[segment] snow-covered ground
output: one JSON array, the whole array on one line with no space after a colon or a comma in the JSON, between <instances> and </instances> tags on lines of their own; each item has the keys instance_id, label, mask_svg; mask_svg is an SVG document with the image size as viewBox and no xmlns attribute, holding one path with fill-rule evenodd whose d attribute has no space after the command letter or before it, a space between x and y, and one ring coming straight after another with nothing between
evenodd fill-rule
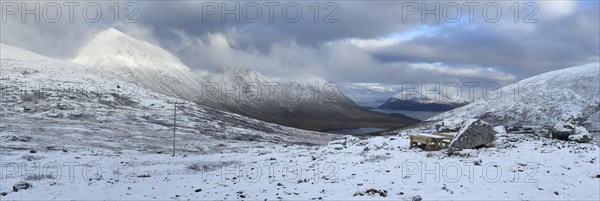
<instances>
[{"instance_id":1,"label":"snow-covered ground","mask_svg":"<svg viewBox=\"0 0 600 201\"><path fill-rule=\"evenodd\" d=\"M417 148L409 149L406 132L394 137L376 137L361 141L351 137L330 142L328 146L315 146L264 144L249 142L244 146L232 147L228 144L218 153L184 153L172 158L168 153L155 154L138 151L126 146L116 151L89 149L78 149L76 144L64 144L62 148L69 151L43 149L31 154L30 150L2 149L3 169L0 191L9 193L2 199L78 199L123 199L132 200L149 199L212 200L216 199L273 200L307 200L311 199L340 200L388 199L393 200L411 200L418 195L424 200L469 199L490 200L597 200L600 195L600 148L596 145L560 141L527 135L501 134L497 136L496 147L462 151L459 156L449 156L443 151L424 152ZM13 192L11 185L24 180L33 185L30 189ZM10 142L3 135L2 143ZM39 132L33 139L45 135Z\"/></svg>"}]
</instances>

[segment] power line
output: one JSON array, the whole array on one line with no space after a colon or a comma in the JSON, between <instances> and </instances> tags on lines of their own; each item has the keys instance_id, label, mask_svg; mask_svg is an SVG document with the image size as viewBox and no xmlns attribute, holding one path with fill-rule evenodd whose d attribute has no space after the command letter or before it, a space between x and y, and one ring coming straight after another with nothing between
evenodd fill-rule
<instances>
[{"instance_id":1,"label":"power line","mask_svg":"<svg viewBox=\"0 0 600 201\"><path fill-rule=\"evenodd\" d=\"M176 126L177 114L176 116L177 110L177 104L184 104L183 102L175 101L167 101L167 103L173 104L174 108L173 119L173 137L172 141L173 145L172 152L172 157L176 156L175 155L176 139Z\"/></svg>"}]
</instances>

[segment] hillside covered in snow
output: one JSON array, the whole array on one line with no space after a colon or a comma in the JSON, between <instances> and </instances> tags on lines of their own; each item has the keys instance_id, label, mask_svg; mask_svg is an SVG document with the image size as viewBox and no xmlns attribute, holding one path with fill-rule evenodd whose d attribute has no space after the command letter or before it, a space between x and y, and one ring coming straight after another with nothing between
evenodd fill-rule
<instances>
[{"instance_id":1,"label":"hillside covered in snow","mask_svg":"<svg viewBox=\"0 0 600 201\"><path fill-rule=\"evenodd\" d=\"M490 93L487 98L483 98L465 106L432 117L427 121L439 121L451 119L479 118L494 125L502 125L508 127L532 126L551 127L557 123L572 120L585 127L591 132L598 132L600 128L600 66L598 62L585 65L567 68L546 73L531 77L501 88L494 93Z\"/></svg>"},{"instance_id":2,"label":"hillside covered in snow","mask_svg":"<svg viewBox=\"0 0 600 201\"><path fill-rule=\"evenodd\" d=\"M290 128L199 105L192 102L154 92L122 79L118 72L98 71L79 65L48 58L22 49L1 44L2 84L1 130L4 137L20 136L42 132L40 137L32 139L29 146L23 147L17 142L3 142L2 149L45 149L49 147L61 147L66 144L71 144L82 140L86 142L77 149L100 149L117 150L124 146L134 146L138 149L153 153L170 151L173 132L174 102L180 103L177 107L177 137L181 142L176 149L201 153L219 150L214 145L225 142L248 141L285 143L323 143L332 137L324 134Z\"/></svg>"}]
</instances>

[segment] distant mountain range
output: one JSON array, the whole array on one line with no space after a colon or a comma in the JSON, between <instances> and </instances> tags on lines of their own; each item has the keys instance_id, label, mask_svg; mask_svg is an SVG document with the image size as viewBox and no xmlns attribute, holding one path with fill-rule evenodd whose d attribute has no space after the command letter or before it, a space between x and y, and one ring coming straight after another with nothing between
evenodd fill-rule
<instances>
[{"instance_id":1,"label":"distant mountain range","mask_svg":"<svg viewBox=\"0 0 600 201\"><path fill-rule=\"evenodd\" d=\"M382 109L402 110L423 111L447 111L467 104L468 102L463 100L462 98L457 98L457 100L453 100L440 94L424 94L417 91L403 91L403 92L396 94L388 99L388 100L377 108Z\"/></svg>"}]
</instances>

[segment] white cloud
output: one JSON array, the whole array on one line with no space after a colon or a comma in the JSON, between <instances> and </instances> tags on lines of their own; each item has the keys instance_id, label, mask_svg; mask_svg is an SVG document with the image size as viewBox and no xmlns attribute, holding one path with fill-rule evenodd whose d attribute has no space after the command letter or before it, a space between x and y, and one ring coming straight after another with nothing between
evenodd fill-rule
<instances>
[{"instance_id":1,"label":"white cloud","mask_svg":"<svg viewBox=\"0 0 600 201\"><path fill-rule=\"evenodd\" d=\"M577 5L577 1L575 0L565 0L561 1L553 0L541 0L536 2L539 6L539 12L538 12L542 18L547 19L557 18L567 16L572 14L575 12Z\"/></svg>"}]
</instances>

